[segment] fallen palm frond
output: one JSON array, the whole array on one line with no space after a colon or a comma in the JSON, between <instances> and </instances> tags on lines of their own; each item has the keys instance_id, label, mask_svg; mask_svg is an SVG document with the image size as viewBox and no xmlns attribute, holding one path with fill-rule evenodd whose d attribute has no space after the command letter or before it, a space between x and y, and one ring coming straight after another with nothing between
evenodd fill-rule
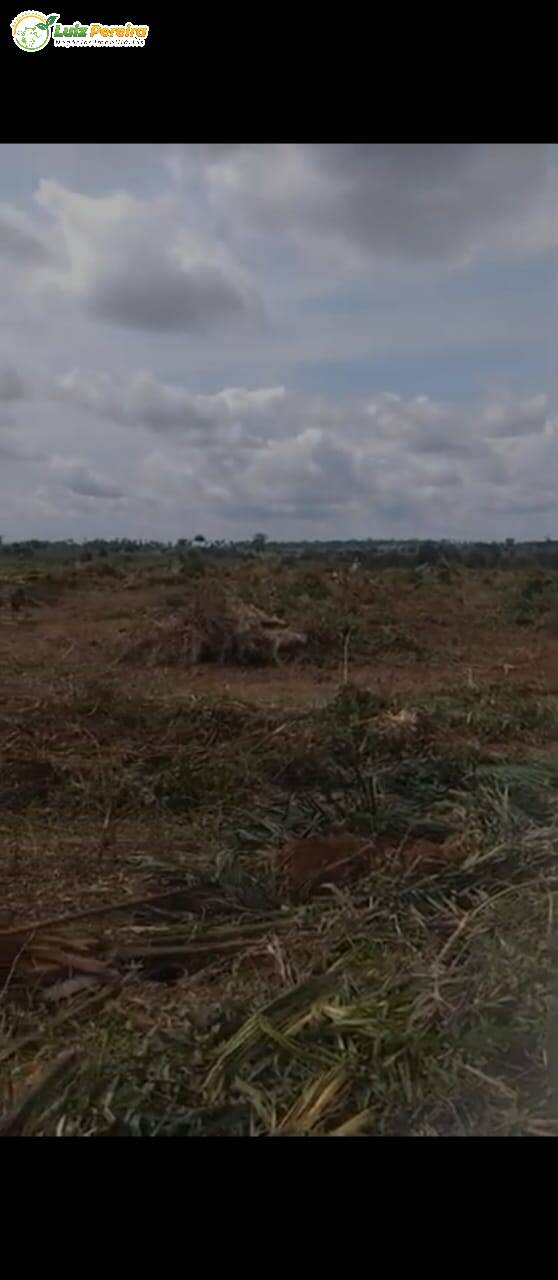
<instances>
[{"instance_id":1,"label":"fallen palm frond","mask_svg":"<svg viewBox=\"0 0 558 1280\"><path fill-rule=\"evenodd\" d=\"M349 943L337 935L341 956L335 971L326 976L326 987L302 983L285 1001L254 1012L221 1049L206 1082L206 1097L215 1103L255 1085L271 1100L278 1130L350 1134L356 1132L465 1132L512 1125L507 1131L522 1131L521 1111L543 1105L536 1081L546 1015L544 994L536 989L546 965L546 939L539 926L546 905L537 886L517 884L513 893L495 892L459 921L459 926L436 945L440 927L456 926L450 899L446 907L426 892L401 908L394 922L387 902L353 920L354 935ZM513 950L498 956L498 937L514 938ZM258 1133L263 1131L255 1111L252 1119Z\"/></svg>"},{"instance_id":2,"label":"fallen palm frond","mask_svg":"<svg viewBox=\"0 0 558 1280\"><path fill-rule=\"evenodd\" d=\"M93 993L88 991L80 996L49 1019L48 1026L38 1022L33 1030L20 1035L15 1034L7 1038L5 1042L0 1039L0 1063L6 1062L10 1059L17 1057L32 1047L42 1044L52 1036L56 1036L61 1027L73 1026L81 1019L99 1012L100 1008L109 1002L114 996L116 989L113 984L104 985Z\"/></svg>"},{"instance_id":3,"label":"fallen palm frond","mask_svg":"<svg viewBox=\"0 0 558 1280\"><path fill-rule=\"evenodd\" d=\"M44 1113L46 1105L52 1110L52 1094L64 1084L66 1087L80 1065L79 1054L74 1050L68 1050L61 1055L51 1068L26 1094L23 1098L0 1122L0 1137L8 1137L21 1136L25 1131L29 1132L30 1121L33 1119L36 1128L42 1111Z\"/></svg>"},{"instance_id":4,"label":"fallen palm frond","mask_svg":"<svg viewBox=\"0 0 558 1280\"><path fill-rule=\"evenodd\" d=\"M97 859L83 909L72 913L70 893L46 899L45 920L13 926L0 934L0 1062L10 1062L17 1085L36 1055L53 1057L62 1039L78 1037L87 1062L64 1086L64 1113L38 1110L40 1132L154 1134L259 1134L510 1133L542 1131L547 1018L553 978L551 951L558 892L557 761L542 754L557 725L554 704L534 694L482 685L476 669L468 684L466 663L461 682L443 694L373 692L346 682L339 692L301 710L191 692L190 678L176 691L154 679L146 696L141 673L126 671L135 693L113 671L100 681L82 675L42 698L28 691L6 721L11 769L3 812L7 842L17 858L23 816L34 839L33 795L47 808L55 860L65 819L79 820ZM335 625L351 632L351 677L364 644L380 644L380 621L369 634L340 611ZM102 883L119 851L124 865L137 879L125 900L122 879ZM290 617L289 603L270 592L267 608ZM393 652L403 652L404 626L392 629ZM506 753L515 736L524 756ZM134 835L118 844L127 822ZM343 651L335 632L335 662Z\"/></svg>"},{"instance_id":5,"label":"fallen palm frond","mask_svg":"<svg viewBox=\"0 0 558 1280\"><path fill-rule=\"evenodd\" d=\"M44 986L78 974L91 976L102 982L114 982L119 980L119 975L107 962L96 957L93 953L98 945L97 941L88 937L65 934L39 928L30 929L24 926L18 931L12 930L0 934L0 995L23 986Z\"/></svg>"},{"instance_id":6,"label":"fallen palm frond","mask_svg":"<svg viewBox=\"0 0 558 1280\"><path fill-rule=\"evenodd\" d=\"M347 1087L347 1073L342 1064L336 1064L331 1068L322 1074L305 1087L301 1095L293 1104L282 1120L277 1131L295 1135L302 1134L308 1135L326 1120L339 1104L342 1096Z\"/></svg>"},{"instance_id":7,"label":"fallen palm frond","mask_svg":"<svg viewBox=\"0 0 558 1280\"><path fill-rule=\"evenodd\" d=\"M205 1086L208 1097L214 1099L220 1092L227 1074L238 1067L246 1057L253 1053L261 1041L266 1042L266 1031L271 1028L290 1036L308 1022L318 1011L322 1002L336 984L339 965L335 964L325 975L309 979L274 1000L251 1017L229 1041L219 1054L208 1075Z\"/></svg>"}]
</instances>

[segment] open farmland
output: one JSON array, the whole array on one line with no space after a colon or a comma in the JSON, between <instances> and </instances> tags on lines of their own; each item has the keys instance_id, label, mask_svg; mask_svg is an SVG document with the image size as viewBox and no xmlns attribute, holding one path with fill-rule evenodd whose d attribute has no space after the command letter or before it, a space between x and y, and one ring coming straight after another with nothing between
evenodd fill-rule
<instances>
[{"instance_id":1,"label":"open farmland","mask_svg":"<svg viewBox=\"0 0 558 1280\"><path fill-rule=\"evenodd\" d=\"M552 1089L552 959L558 878L558 573L555 569L351 568L332 557L296 559L272 553L220 561L210 554L94 558L73 564L1 558L0 651L0 1124L4 1133L51 1135L508 1135L558 1132ZM192 626L193 603L222 620L224 600L233 597L304 641L276 655L256 645L224 648L224 661L192 660L179 638Z\"/></svg>"}]
</instances>

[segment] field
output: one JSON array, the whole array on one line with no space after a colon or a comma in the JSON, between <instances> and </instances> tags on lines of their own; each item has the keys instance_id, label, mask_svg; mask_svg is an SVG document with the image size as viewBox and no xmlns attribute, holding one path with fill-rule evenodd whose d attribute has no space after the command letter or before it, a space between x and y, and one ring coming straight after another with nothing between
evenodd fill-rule
<instances>
[{"instance_id":1,"label":"field","mask_svg":"<svg viewBox=\"0 0 558 1280\"><path fill-rule=\"evenodd\" d=\"M218 562L205 554L96 558L70 565L0 556L0 802L0 1133L22 1135L522 1135L558 1133L554 1095L553 968L558 836L558 572L529 569L350 569L334 561L266 554ZM304 633L306 645L274 662L188 662L171 637L191 599L220 600L230 592Z\"/></svg>"}]
</instances>

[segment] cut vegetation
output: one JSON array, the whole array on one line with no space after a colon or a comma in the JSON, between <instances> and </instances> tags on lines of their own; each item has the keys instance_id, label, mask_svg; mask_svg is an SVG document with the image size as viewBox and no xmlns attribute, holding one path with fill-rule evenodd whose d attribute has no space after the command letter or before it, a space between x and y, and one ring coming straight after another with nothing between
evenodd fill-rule
<instances>
[{"instance_id":1,"label":"cut vegetation","mask_svg":"<svg viewBox=\"0 0 558 1280\"><path fill-rule=\"evenodd\" d=\"M558 884L558 643L545 625L525 628L517 601L552 600L552 590L534 591L515 574L456 569L420 580L407 570L364 571L242 558L222 565L207 554L158 576L151 562L135 566L133 584L125 563L106 563L114 572L58 575L55 595L42 594L41 567L17 563L18 582L42 607L6 608L0 621L2 771L0 781L0 1135L445 1135L558 1133L554 1086L554 939Z\"/></svg>"}]
</instances>

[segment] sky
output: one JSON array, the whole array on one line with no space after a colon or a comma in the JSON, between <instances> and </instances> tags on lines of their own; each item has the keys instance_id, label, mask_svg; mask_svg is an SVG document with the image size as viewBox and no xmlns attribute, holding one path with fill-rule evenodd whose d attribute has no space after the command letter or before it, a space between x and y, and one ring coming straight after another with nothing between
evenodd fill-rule
<instances>
[{"instance_id":1,"label":"sky","mask_svg":"<svg viewBox=\"0 0 558 1280\"><path fill-rule=\"evenodd\" d=\"M555 358L558 312L558 154L556 144L4 144L0 146L0 534L7 540L37 537L246 538L261 530L274 538L428 538L485 539L558 537L558 365Z\"/></svg>"}]
</instances>

